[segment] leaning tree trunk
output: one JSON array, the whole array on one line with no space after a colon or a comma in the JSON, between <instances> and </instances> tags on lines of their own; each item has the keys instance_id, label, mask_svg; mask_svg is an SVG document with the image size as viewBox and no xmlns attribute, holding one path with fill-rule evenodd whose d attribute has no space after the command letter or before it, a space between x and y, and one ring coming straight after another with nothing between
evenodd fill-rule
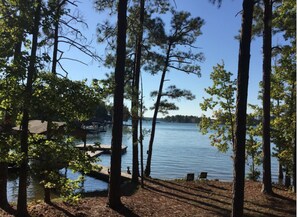
<instances>
[{"instance_id":1,"label":"leaning tree trunk","mask_svg":"<svg viewBox=\"0 0 297 217\"><path fill-rule=\"evenodd\" d=\"M113 209L119 209L121 206L121 191L120 187L121 183L121 155L122 137L123 115L123 106L124 84L125 71L126 43L126 33L127 23L126 19L127 7L127 0L119 0L118 7L118 16L117 49L116 54L117 54L115 74L115 81L114 104L113 122L112 135L112 145L111 164L109 185L109 189L108 196L109 206ZM114 110L117 109L117 111Z\"/></svg>"},{"instance_id":2,"label":"leaning tree trunk","mask_svg":"<svg viewBox=\"0 0 297 217\"><path fill-rule=\"evenodd\" d=\"M250 48L253 16L254 0L243 0L243 8L242 21L241 34L239 54L238 67L238 75L237 94L236 115L235 134L234 157L234 172L233 189L232 206L232 210L231 217L239 217L243 216L244 194L245 168L245 152L246 130L246 116L247 106L248 84L249 73L250 53Z\"/></svg>"},{"instance_id":3,"label":"leaning tree trunk","mask_svg":"<svg viewBox=\"0 0 297 217\"><path fill-rule=\"evenodd\" d=\"M142 44L143 34L144 12L144 8L145 0L141 0L140 3L140 9L139 24L140 29L137 35L137 39L135 63L134 78L132 93L132 131L133 153L133 157L132 178L132 182L137 183L138 183L139 171L138 150L138 145L139 141L138 137L139 109L139 83L140 79L141 57Z\"/></svg>"},{"instance_id":4,"label":"leaning tree trunk","mask_svg":"<svg viewBox=\"0 0 297 217\"><path fill-rule=\"evenodd\" d=\"M263 42L263 176L262 193L272 194L271 173L271 160L270 139L270 92L271 86L270 82L271 78L271 59L272 29L271 24L272 26L272 5L271 0L264 0L264 19Z\"/></svg>"},{"instance_id":5,"label":"leaning tree trunk","mask_svg":"<svg viewBox=\"0 0 297 217\"><path fill-rule=\"evenodd\" d=\"M151 136L150 136L148 153L146 166L145 171L145 176L149 177L151 172L151 161L152 157L153 145L155 135L155 131L157 119L158 112L161 100L162 92L166 74L169 62L170 55L171 49L171 44L170 42L167 50L166 59L164 65L164 67L161 78L160 83L159 89L156 102L155 104L155 108L153 117L152 122Z\"/></svg>"},{"instance_id":6,"label":"leaning tree trunk","mask_svg":"<svg viewBox=\"0 0 297 217\"><path fill-rule=\"evenodd\" d=\"M17 209L17 216L28 216L27 205L27 181L28 159L28 131L29 113L29 109L31 105L32 88L33 82L33 78L36 72L36 58L38 43L38 38L40 18L41 8L41 0L38 0L35 11L34 23L32 39L32 46L31 50L30 61L28 69L28 74L24 97L23 114L21 126L22 131L21 132L21 152L23 157L21 163L20 167L19 186L18 198Z\"/></svg>"}]
</instances>

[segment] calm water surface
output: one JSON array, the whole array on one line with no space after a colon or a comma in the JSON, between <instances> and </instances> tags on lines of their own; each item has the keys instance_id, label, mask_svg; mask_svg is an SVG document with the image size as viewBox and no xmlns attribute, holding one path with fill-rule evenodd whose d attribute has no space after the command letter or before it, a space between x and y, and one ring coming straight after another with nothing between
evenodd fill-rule
<instances>
[{"instance_id":1,"label":"calm water surface","mask_svg":"<svg viewBox=\"0 0 297 217\"><path fill-rule=\"evenodd\" d=\"M227 153L219 153L216 148L211 146L207 135L202 135L195 124L185 124L160 122L157 125L153 150L152 161L151 176L155 178L168 179L184 178L187 173L195 173L195 178L202 171L208 172L208 179L231 180L233 171L232 166L231 151ZM127 127L123 136L123 144L128 146L127 153L122 155L122 170L125 171L128 166L132 169L132 139L129 131L129 127ZM87 176L84 186L85 191L103 190L108 188L106 183ZM42 190L35 179L31 178L28 184L28 195L29 199L38 199L42 198ZM103 144L111 144L111 129L107 129L107 132L88 136L88 143L100 142ZM18 179L15 174L10 174L8 186L10 201L15 201L17 197ZM277 179L277 173L278 165L276 159L272 157L272 177L275 182ZM99 156L100 162L97 162L105 166L109 166L110 160L110 155L104 155ZM144 165L146 165L146 154L149 137L147 134L144 140ZM150 129L152 122L144 122L144 128ZM73 174L69 172L68 177L76 178L79 174Z\"/></svg>"}]
</instances>

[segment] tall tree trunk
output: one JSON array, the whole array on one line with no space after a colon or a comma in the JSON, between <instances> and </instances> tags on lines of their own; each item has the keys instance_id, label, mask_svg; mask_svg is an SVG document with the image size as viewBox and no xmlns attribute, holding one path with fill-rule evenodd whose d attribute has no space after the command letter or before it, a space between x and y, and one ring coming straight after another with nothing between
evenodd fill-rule
<instances>
[{"instance_id":1,"label":"tall tree trunk","mask_svg":"<svg viewBox=\"0 0 297 217\"><path fill-rule=\"evenodd\" d=\"M272 32L272 4L271 0L264 0L264 19L263 42L263 134L263 176L262 193L272 194L271 173L271 160L270 139L270 96L271 82L270 84L271 76L271 66Z\"/></svg>"},{"instance_id":2,"label":"tall tree trunk","mask_svg":"<svg viewBox=\"0 0 297 217\"><path fill-rule=\"evenodd\" d=\"M296 193L296 127L295 129L295 133L293 145L294 146L293 151L293 172L292 176L293 174L292 180L293 178L293 192Z\"/></svg>"},{"instance_id":3,"label":"tall tree trunk","mask_svg":"<svg viewBox=\"0 0 297 217\"><path fill-rule=\"evenodd\" d=\"M48 204L51 204L51 195L50 188L48 188L44 187L44 202Z\"/></svg>"},{"instance_id":4,"label":"tall tree trunk","mask_svg":"<svg viewBox=\"0 0 297 217\"><path fill-rule=\"evenodd\" d=\"M112 145L111 164L109 186L108 198L109 206L113 209L119 209L121 206L121 191L120 187L121 181L121 155L122 137L123 115L123 106L124 84L125 70L126 48L126 33L127 23L126 19L127 7L127 0L119 0L118 5L118 16L117 49L116 53L117 55L115 73L115 81L114 104L113 122L112 133ZM114 110L117 109L117 111Z\"/></svg>"},{"instance_id":5,"label":"tall tree trunk","mask_svg":"<svg viewBox=\"0 0 297 217\"><path fill-rule=\"evenodd\" d=\"M291 184L291 177L289 173L289 169L290 168L286 167L285 180L285 187L289 187Z\"/></svg>"},{"instance_id":6,"label":"tall tree trunk","mask_svg":"<svg viewBox=\"0 0 297 217\"><path fill-rule=\"evenodd\" d=\"M278 180L281 181L285 178L284 177L283 167L280 161L278 161Z\"/></svg>"},{"instance_id":7,"label":"tall tree trunk","mask_svg":"<svg viewBox=\"0 0 297 217\"><path fill-rule=\"evenodd\" d=\"M29 113L29 109L31 105L32 88L33 82L33 78L36 73L36 58L38 43L38 38L40 18L41 6L41 0L38 0L35 11L34 20L34 26L32 36L32 46L31 50L30 61L28 69L27 83L26 85L24 97L23 114L21 126L22 131L21 132L21 152L23 156L20 167L19 186L18 198L17 209L17 216L28 216L27 205L27 181L28 159L28 131Z\"/></svg>"},{"instance_id":8,"label":"tall tree trunk","mask_svg":"<svg viewBox=\"0 0 297 217\"><path fill-rule=\"evenodd\" d=\"M7 189L8 169L8 164L6 160L0 162L0 172L1 170L0 177L0 207L4 209L10 208L9 207L9 205L7 197ZM6 140L11 133L12 128L11 130L12 125L10 116L8 113L6 110L4 118L3 129L2 133L5 141L4 140L2 145L1 143L2 148L1 151L4 156L8 156L9 152L9 145L6 141Z\"/></svg>"},{"instance_id":9,"label":"tall tree trunk","mask_svg":"<svg viewBox=\"0 0 297 217\"><path fill-rule=\"evenodd\" d=\"M283 173L283 168L281 162L280 164L280 160L279 162L278 160L279 166L278 173L279 171L278 178L279 180L283 180L283 176L284 178Z\"/></svg>"},{"instance_id":10,"label":"tall tree trunk","mask_svg":"<svg viewBox=\"0 0 297 217\"><path fill-rule=\"evenodd\" d=\"M8 169L7 162L0 162L0 169L1 173L0 180L0 208L5 209L6 209L10 206L9 205L7 198L7 187Z\"/></svg>"},{"instance_id":11,"label":"tall tree trunk","mask_svg":"<svg viewBox=\"0 0 297 217\"><path fill-rule=\"evenodd\" d=\"M153 145L155 134L155 130L156 126L157 118L158 113L162 95L163 87L167 70L169 62L169 60L171 49L171 41L168 46L166 57L166 59L164 63L164 67L161 78L157 98L155 105L154 116L153 114L152 125L151 134L149 142L149 146L146 166L145 172L145 176L149 177L151 172L151 161L152 157Z\"/></svg>"},{"instance_id":12,"label":"tall tree trunk","mask_svg":"<svg viewBox=\"0 0 297 217\"><path fill-rule=\"evenodd\" d=\"M144 167L143 163L144 165L143 158L143 138L144 140L143 135L143 87L142 78L141 81L141 92L140 109L140 150L141 154L140 152L141 168L141 186L143 189L144 185Z\"/></svg>"},{"instance_id":13,"label":"tall tree trunk","mask_svg":"<svg viewBox=\"0 0 297 217\"><path fill-rule=\"evenodd\" d=\"M58 61L58 47L59 41L58 43L59 35L59 25L61 14L61 8L68 2L65 0L56 0L56 8L54 18L55 16L54 25L54 46L53 51L52 68L52 73L55 74L56 74L56 70Z\"/></svg>"},{"instance_id":14,"label":"tall tree trunk","mask_svg":"<svg viewBox=\"0 0 297 217\"><path fill-rule=\"evenodd\" d=\"M243 8L242 21L241 34L239 54L238 67L237 101L236 107L235 134L234 159L234 168L233 189L232 206L232 210L231 217L239 217L243 216L244 194L245 168L245 153L246 131L246 116L247 106L248 84L249 73L250 53L250 49L252 26L254 4L254 0L243 0Z\"/></svg>"},{"instance_id":15,"label":"tall tree trunk","mask_svg":"<svg viewBox=\"0 0 297 217\"><path fill-rule=\"evenodd\" d=\"M132 128L133 134L132 132L133 152L133 159L132 178L132 182L137 183L138 183L139 171L138 150L138 145L139 141L138 137L139 109L139 82L140 78L141 58L142 43L143 35L144 11L144 8L145 0L141 0L140 2L139 29L140 29L137 36L136 54L135 61L134 79L132 95Z\"/></svg>"},{"instance_id":16,"label":"tall tree trunk","mask_svg":"<svg viewBox=\"0 0 297 217\"><path fill-rule=\"evenodd\" d=\"M296 193L296 115L295 117L296 109L296 87L295 82L292 83L291 91L290 110L290 118L293 117L295 118L291 121L293 122L295 126L292 137L293 153L292 158L293 156L292 163L292 176L293 192ZM292 76L291 80L294 81L296 81L296 75L295 73L291 73Z\"/></svg>"},{"instance_id":17,"label":"tall tree trunk","mask_svg":"<svg viewBox=\"0 0 297 217\"><path fill-rule=\"evenodd\" d=\"M57 58L58 50L58 38L59 24L59 20L56 20L55 22L54 29L55 27L54 32L54 46L53 51L52 68L52 73L55 74L56 74L57 62L58 62ZM58 19L57 17L56 19Z\"/></svg>"}]
</instances>

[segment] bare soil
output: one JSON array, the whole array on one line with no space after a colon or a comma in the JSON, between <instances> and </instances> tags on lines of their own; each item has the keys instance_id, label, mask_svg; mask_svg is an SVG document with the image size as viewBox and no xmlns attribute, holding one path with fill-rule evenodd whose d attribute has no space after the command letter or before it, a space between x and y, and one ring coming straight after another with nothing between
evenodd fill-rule
<instances>
[{"instance_id":1,"label":"bare soil","mask_svg":"<svg viewBox=\"0 0 297 217\"><path fill-rule=\"evenodd\" d=\"M30 203L28 209L31 217L78 217L123 216L154 216L158 217L167 216L201 216L205 217L222 216L230 216L231 212L232 192L232 183L228 182L210 181L192 181L190 182L182 180L168 181L153 179L146 179L144 188L139 187L137 188L130 184L126 184L123 188L123 195L121 199L123 206L116 211L111 209L107 205L107 193L93 194L86 195L78 204L72 205L58 201L54 201L52 205L41 203ZM257 182L247 181L245 184L245 193L244 216L251 217L249 216L262 217L266 216L273 217L296 217L296 194L279 185L273 185L273 195L265 195L261 193L261 183ZM12 216L15 212L15 206L8 212L0 209L0 216Z\"/></svg>"}]
</instances>

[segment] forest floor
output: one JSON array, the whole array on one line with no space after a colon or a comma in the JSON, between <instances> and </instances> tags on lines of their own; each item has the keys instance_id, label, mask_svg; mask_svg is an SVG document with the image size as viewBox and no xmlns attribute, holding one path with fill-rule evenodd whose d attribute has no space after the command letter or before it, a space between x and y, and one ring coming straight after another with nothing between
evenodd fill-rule
<instances>
[{"instance_id":1,"label":"forest floor","mask_svg":"<svg viewBox=\"0 0 297 217\"><path fill-rule=\"evenodd\" d=\"M158 217L167 216L201 216L205 217L210 216L230 216L231 212L232 192L232 183L206 180L207 181L186 181L180 180L168 181L153 179L147 179L144 183L144 188L138 187L137 189L130 184L126 184L123 188L123 195L121 199L123 207L117 211L110 209L107 205L107 193L94 194L90 194L79 201L77 205L72 205L59 201L55 201L50 205L39 202L35 202L29 203L28 209L31 216L46 217L76 217L123 216L127 216L131 217L138 216L154 216ZM270 196L261 194L261 183L258 182L246 181L245 188L244 216L251 217L251 216L262 217L266 216L275 217L296 217L296 195L284 187L279 185L274 185L273 190L274 194ZM0 209L0 216L12 216L15 211L15 207L13 207L9 214Z\"/></svg>"}]
</instances>

